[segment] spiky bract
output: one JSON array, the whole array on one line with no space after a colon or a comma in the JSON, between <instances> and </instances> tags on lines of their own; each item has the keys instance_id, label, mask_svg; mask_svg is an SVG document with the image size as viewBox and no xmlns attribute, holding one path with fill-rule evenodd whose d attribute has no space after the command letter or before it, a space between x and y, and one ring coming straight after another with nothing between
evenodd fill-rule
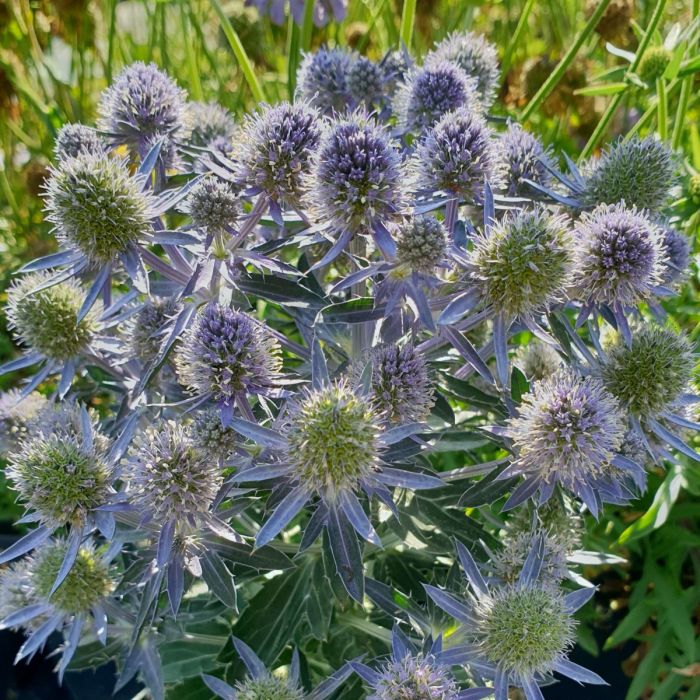
<instances>
[{"instance_id":1,"label":"spiky bract","mask_svg":"<svg viewBox=\"0 0 700 700\"><path fill-rule=\"evenodd\" d=\"M58 239L67 246L76 247L92 262L97 265L107 264L151 232L152 202L151 196L144 191L142 179L130 172L125 161L104 153L81 153L77 157L60 163L56 168L52 168L46 189L47 218L54 226L54 231Z\"/></svg>"},{"instance_id":2,"label":"spiky bract","mask_svg":"<svg viewBox=\"0 0 700 700\"><path fill-rule=\"evenodd\" d=\"M76 281L70 280L34 291L50 279L50 272L34 272L13 283L9 290L6 311L9 323L15 338L32 350L37 351L51 360L63 362L86 350L97 333L99 326L98 321L99 305L95 306L82 320L78 321L78 313L83 303L84 292Z\"/></svg>"}]
</instances>

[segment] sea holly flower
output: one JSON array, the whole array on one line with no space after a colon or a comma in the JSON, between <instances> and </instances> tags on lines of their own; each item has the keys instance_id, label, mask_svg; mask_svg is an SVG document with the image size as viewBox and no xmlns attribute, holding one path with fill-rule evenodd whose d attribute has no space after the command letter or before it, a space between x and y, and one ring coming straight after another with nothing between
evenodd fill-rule
<instances>
[{"instance_id":1,"label":"sea holly flower","mask_svg":"<svg viewBox=\"0 0 700 700\"><path fill-rule=\"evenodd\" d=\"M184 590L185 569L195 576L202 576L214 594L227 605L235 608L235 592L230 571L215 549L208 545L209 536L213 535L238 545L243 545L243 537L218 517L214 511L217 497L223 484L223 473L218 463L193 440L191 427L177 424L173 421L161 420L137 435L131 447L123 475L126 486L124 496L157 540L153 569L146 572L146 580L153 579L147 591L146 605L153 605L164 581L173 614L177 614Z\"/></svg>"},{"instance_id":2,"label":"sea holly flower","mask_svg":"<svg viewBox=\"0 0 700 700\"><path fill-rule=\"evenodd\" d=\"M381 66L362 56L357 56L348 69L347 78L348 89L355 105L361 105L370 106L379 104L384 99L384 83L385 79L384 72Z\"/></svg>"},{"instance_id":3,"label":"sea holly flower","mask_svg":"<svg viewBox=\"0 0 700 700\"><path fill-rule=\"evenodd\" d=\"M369 498L376 496L396 514L390 488L427 489L441 486L443 481L431 475L389 465L390 446L420 430L423 425L415 423L404 424L389 429L372 403L365 386L354 389L345 378L332 381L317 375L312 387L288 402L281 427L277 431L237 418L232 419L233 428L278 455L277 459L264 463L256 463L250 468L234 475L234 480L242 484L272 479L278 495L276 508L255 537L257 547L268 543L310 502L318 501L304 536L302 549L312 543L323 527L327 528L331 548L343 585L354 599L362 601L364 586L361 564L361 554L356 534L377 546L381 543L358 497L363 493ZM322 374L318 361L316 370Z\"/></svg>"},{"instance_id":4,"label":"sea holly flower","mask_svg":"<svg viewBox=\"0 0 700 700\"><path fill-rule=\"evenodd\" d=\"M410 131L418 134L431 127L445 114L464 107L473 111L477 106L475 96L476 82L471 80L460 67L447 61L443 61L416 68L408 73L394 95L393 102L393 110L396 115L399 129L403 132Z\"/></svg>"},{"instance_id":5,"label":"sea holly flower","mask_svg":"<svg viewBox=\"0 0 700 700\"><path fill-rule=\"evenodd\" d=\"M172 297L153 297L145 300L134 314L128 320L124 327L125 343L131 355L143 364L148 364L158 357L171 324L180 311L180 304Z\"/></svg>"},{"instance_id":6,"label":"sea holly flower","mask_svg":"<svg viewBox=\"0 0 700 700\"><path fill-rule=\"evenodd\" d=\"M441 117L420 141L410 162L411 187L419 195L432 197L435 193L441 191L460 201L481 203L485 184L493 180L499 164L498 147L483 117L477 112L466 107L462 107ZM452 226L448 224L447 229L451 232Z\"/></svg>"},{"instance_id":7,"label":"sea holly flower","mask_svg":"<svg viewBox=\"0 0 700 700\"><path fill-rule=\"evenodd\" d=\"M331 263L345 248L356 235L370 236L385 258L391 259L395 252L395 244L385 226L397 220L402 206L400 157L384 127L375 122L372 117L356 112L348 117L332 123L323 136L308 179L306 201L311 219L324 225L336 238L330 250L314 267Z\"/></svg>"},{"instance_id":8,"label":"sea holly flower","mask_svg":"<svg viewBox=\"0 0 700 700\"><path fill-rule=\"evenodd\" d=\"M313 20L316 27L323 27L332 19L340 23L344 18L347 10L347 0L313 0ZM275 24L282 25L285 21L285 10L288 0L246 0L246 5L256 7L261 14L268 15ZM305 0L289 0L291 14L295 24L303 25Z\"/></svg>"},{"instance_id":9,"label":"sea holly flower","mask_svg":"<svg viewBox=\"0 0 700 700\"><path fill-rule=\"evenodd\" d=\"M427 55L425 61L426 66L431 66L438 62L451 62L460 67L468 77L474 81L480 99L486 108L490 107L494 100L499 86L500 74L496 47L481 35L471 32L453 32L440 42Z\"/></svg>"},{"instance_id":10,"label":"sea holly flower","mask_svg":"<svg viewBox=\"0 0 700 700\"><path fill-rule=\"evenodd\" d=\"M107 144L96 130L88 126L78 123L69 123L61 127L58 132L54 149L57 161L64 161L78 156L82 154L92 154L96 155L104 153L107 149Z\"/></svg>"},{"instance_id":11,"label":"sea holly flower","mask_svg":"<svg viewBox=\"0 0 700 700\"><path fill-rule=\"evenodd\" d=\"M264 325L248 315L212 301L201 310L184 336L175 357L175 362L179 379L193 395L193 401L199 405L211 399L220 410L223 422L227 425L236 401L247 416L249 410L246 396L269 393L275 386L281 366L279 344Z\"/></svg>"},{"instance_id":12,"label":"sea holly flower","mask_svg":"<svg viewBox=\"0 0 700 700\"><path fill-rule=\"evenodd\" d=\"M77 648L87 622L91 623L94 634L104 646L107 638L107 616L105 610L105 603L116 586L114 575L110 569L111 559L120 551L115 547L99 552L89 540L81 544L74 557L74 564L60 586L56 589L55 582L72 547L71 542L56 538L44 544L31 555L19 563L22 578L20 591L15 591L15 599L18 605L25 603L0 620L0 629L21 626L30 633L16 656L15 663L24 658L30 658L43 647L54 632L63 632L65 640L57 669L60 681Z\"/></svg>"},{"instance_id":13,"label":"sea holly flower","mask_svg":"<svg viewBox=\"0 0 700 700\"><path fill-rule=\"evenodd\" d=\"M625 420L619 404L598 379L578 376L569 368L534 383L529 393L524 395L516 416L509 419L503 434L511 440L515 459L498 477L523 476L524 480L514 491L503 508L512 508L537 493L538 503L544 503L552 496L557 485L574 494L597 516L603 501L623 502L630 493L611 467L627 470L634 479L643 483L644 473L641 467L619 456L626 430Z\"/></svg>"},{"instance_id":14,"label":"sea holly flower","mask_svg":"<svg viewBox=\"0 0 700 700\"><path fill-rule=\"evenodd\" d=\"M187 106L186 95L169 76L152 63L135 62L122 70L111 85L103 92L100 100L98 126L114 144L127 145L142 161L160 139L163 143L159 157L164 169L178 165L177 145L188 137L190 130L187 118Z\"/></svg>"},{"instance_id":15,"label":"sea holly flower","mask_svg":"<svg viewBox=\"0 0 700 700\"><path fill-rule=\"evenodd\" d=\"M534 381L548 378L560 369L564 363L562 357L552 345L533 337L527 344L519 346L514 359L514 363L529 381Z\"/></svg>"},{"instance_id":16,"label":"sea holly flower","mask_svg":"<svg viewBox=\"0 0 700 700\"><path fill-rule=\"evenodd\" d=\"M493 679L493 691L497 700L507 700L509 687L521 688L528 700L544 700L539 685L548 681L555 672L583 683L606 684L600 676L570 661L567 656L574 642L575 619L572 614L590 599L595 592L595 588L585 588L566 594L550 586L542 586L539 580L542 563L541 542L537 542L529 553L517 582L501 585L488 585L471 555L461 542L456 542L457 554L470 589L467 595L459 595L425 584L426 592L436 605L455 618L460 625L458 634L466 639L466 643L446 649L443 658L455 664L461 663L478 670L482 676Z\"/></svg>"},{"instance_id":17,"label":"sea holly flower","mask_svg":"<svg viewBox=\"0 0 700 700\"><path fill-rule=\"evenodd\" d=\"M625 310L650 297L661 283L665 265L664 251L661 231L643 212L628 208L623 204L599 205L591 212L584 212L574 228L575 258L570 294L572 298L581 300L583 305L577 323L581 324L593 309L605 306L610 308L619 327L629 336Z\"/></svg>"},{"instance_id":18,"label":"sea holly flower","mask_svg":"<svg viewBox=\"0 0 700 700\"><path fill-rule=\"evenodd\" d=\"M239 196L232 185L212 175L207 175L191 188L187 194L181 206L181 210L191 216L193 227L205 231L210 237L230 231L235 233L235 227L241 212L241 208Z\"/></svg>"},{"instance_id":19,"label":"sea holly flower","mask_svg":"<svg viewBox=\"0 0 700 700\"><path fill-rule=\"evenodd\" d=\"M422 422L427 419L435 402L434 391L426 361L410 342L402 346L395 344L376 347L369 352L368 364L371 365L370 397L373 404L382 416L391 424Z\"/></svg>"},{"instance_id":20,"label":"sea holly flower","mask_svg":"<svg viewBox=\"0 0 700 700\"><path fill-rule=\"evenodd\" d=\"M298 650L294 650L288 676L284 678L271 673L253 650L241 640L233 637L233 646L246 667L248 674L246 678L232 686L216 677L208 674L202 674L202 679L211 691L224 700L325 700L342 687L352 673L352 669L347 664L319 684L310 693L304 692L300 678L300 662Z\"/></svg>"},{"instance_id":21,"label":"sea holly flower","mask_svg":"<svg viewBox=\"0 0 700 700\"><path fill-rule=\"evenodd\" d=\"M667 286L680 283L686 275L689 266L691 249L688 237L669 224L661 224L661 239L662 257L665 261L665 267L661 274L663 284Z\"/></svg>"},{"instance_id":22,"label":"sea holly flower","mask_svg":"<svg viewBox=\"0 0 700 700\"><path fill-rule=\"evenodd\" d=\"M315 52L306 54L297 72L296 99L305 101L325 114L341 113L352 103L352 97L347 81L347 74L353 60L353 54L343 49L337 48L333 49L323 48Z\"/></svg>"},{"instance_id":23,"label":"sea holly flower","mask_svg":"<svg viewBox=\"0 0 700 700\"><path fill-rule=\"evenodd\" d=\"M580 173L571 160L567 158L570 173L568 177L559 174L558 178L569 189L569 195L563 198L548 188L538 188L553 198L569 206L591 208L601 204L623 204L652 212L658 212L669 198L676 179L676 164L670 148L652 135L641 138L635 136L627 140L620 140L608 148L599 158L588 162Z\"/></svg>"},{"instance_id":24,"label":"sea holly flower","mask_svg":"<svg viewBox=\"0 0 700 700\"><path fill-rule=\"evenodd\" d=\"M392 652L388 659L378 661L373 668L358 661L350 661L350 666L363 680L370 691L366 700L404 700L408 699L427 700L478 700L489 696L493 691L489 688L480 688L460 689L448 665L441 661L442 647L442 640L439 636L435 641L427 640L422 650L418 650L396 625L392 631Z\"/></svg>"},{"instance_id":25,"label":"sea holly flower","mask_svg":"<svg viewBox=\"0 0 700 700\"><path fill-rule=\"evenodd\" d=\"M26 347L27 351L21 358L8 362L0 368L0 372L5 373L21 368L43 363L42 367L22 391L23 396L30 394L52 373L60 371L59 395L63 396L69 389L79 362L83 360L104 366L103 354L110 351L112 347L103 335L106 324L100 320L101 304L97 304L84 313L83 289L74 279L56 283L48 272L34 272L19 279L9 288L6 310L9 325L16 340Z\"/></svg>"},{"instance_id":26,"label":"sea holly flower","mask_svg":"<svg viewBox=\"0 0 700 700\"><path fill-rule=\"evenodd\" d=\"M239 440L236 432L230 427L223 425L218 411L207 409L196 412L193 418L190 433L193 445L204 453L215 458L221 465L225 461L232 459L239 445Z\"/></svg>"},{"instance_id":27,"label":"sea holly flower","mask_svg":"<svg viewBox=\"0 0 700 700\"><path fill-rule=\"evenodd\" d=\"M187 120L191 126L191 132L189 136L189 143L196 147L205 149L221 142L230 144L232 148L237 129L233 115L221 105L215 102L204 103L200 102L189 102L186 109Z\"/></svg>"},{"instance_id":28,"label":"sea holly flower","mask_svg":"<svg viewBox=\"0 0 700 700\"><path fill-rule=\"evenodd\" d=\"M472 238L471 248L466 253L456 248L453 252L454 260L465 269L466 292L458 295L446 306L437 322L443 325L450 340L466 359L486 380L493 381L490 372L469 342L456 328L451 328L464 314L478 306L482 309L482 317L493 317L494 346L499 380L503 386L507 386L510 378L507 350L507 336L516 318L536 335L552 342L539 324L538 316L555 304L564 300L571 273L574 253L568 220L543 208L509 211L500 219L493 219L491 191L487 187L487 204L485 208L483 232L476 233Z\"/></svg>"},{"instance_id":29,"label":"sea holly flower","mask_svg":"<svg viewBox=\"0 0 700 700\"><path fill-rule=\"evenodd\" d=\"M524 130L519 124L512 122L500 137L499 142L501 154L504 162L502 173L505 192L509 197L521 197L529 195L533 192L528 182L533 182L542 186L549 186L553 178L552 174L555 164L551 149L545 149L538 137Z\"/></svg>"},{"instance_id":30,"label":"sea holly flower","mask_svg":"<svg viewBox=\"0 0 700 700\"><path fill-rule=\"evenodd\" d=\"M590 369L629 414L632 427L650 454L658 454L674 462L673 456L660 445L666 444L695 460L700 460L700 456L685 443L678 433L684 429L698 431L700 425L682 415L683 406L696 402L698 398L687 392L696 362L690 342L684 334L677 334L670 329L650 324L642 324L635 328L629 344L618 334L602 347L601 359ZM651 433L655 444L649 443L646 433Z\"/></svg>"},{"instance_id":31,"label":"sea holly flower","mask_svg":"<svg viewBox=\"0 0 700 700\"><path fill-rule=\"evenodd\" d=\"M0 395L0 449L5 453L15 451L22 440L26 438L37 416L41 414L50 402L43 395L35 391L24 397L18 389L12 389Z\"/></svg>"},{"instance_id":32,"label":"sea holly flower","mask_svg":"<svg viewBox=\"0 0 700 700\"><path fill-rule=\"evenodd\" d=\"M323 124L318 110L301 100L292 104L285 102L275 105L264 105L256 112L246 118L243 124L235 155L238 168L235 177L252 194L260 193L269 199L269 204L276 218L281 219L280 207L286 205L299 208L304 190L304 177L310 166L313 155L319 145L323 129Z\"/></svg>"}]
</instances>

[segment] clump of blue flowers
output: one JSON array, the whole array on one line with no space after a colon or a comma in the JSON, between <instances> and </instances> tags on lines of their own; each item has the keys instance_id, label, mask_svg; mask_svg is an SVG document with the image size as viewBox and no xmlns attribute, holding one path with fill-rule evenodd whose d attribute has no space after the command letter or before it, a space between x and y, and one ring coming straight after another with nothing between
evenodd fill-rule
<instances>
[{"instance_id":1,"label":"clump of blue flowers","mask_svg":"<svg viewBox=\"0 0 700 700\"><path fill-rule=\"evenodd\" d=\"M305 54L297 72L294 101L259 105L250 115L235 115L218 103L191 101L176 79L152 63L126 65L101 96L97 125L67 124L59 129L44 198L59 250L22 267L9 289L4 313L20 351L1 371L23 373L17 387L0 396L0 442L27 533L0 553L0 625L28 636L18 658L30 658L62 636L57 669L62 677L74 657L116 661L119 689L134 677L160 700L181 680L196 694L212 693L227 700L323 700L334 697L379 700L505 700L512 688L535 700L557 675L595 685L605 681L569 659L575 638L575 612L595 594L578 564L605 560L593 551L577 557L590 518L604 518L606 504L627 505L645 491L648 471L700 458L693 445L697 429L694 341L667 317L663 301L683 288L692 256L681 216L671 206L678 162L668 145L650 135L617 141L579 169L518 121L494 117L501 78L497 48L483 36L460 32L449 35L418 62L401 46L378 60L332 45ZM344 14L345 2L247 2L263 14L300 23L307 9L319 25ZM183 642L205 650L182 662Z\"/></svg>"}]
</instances>

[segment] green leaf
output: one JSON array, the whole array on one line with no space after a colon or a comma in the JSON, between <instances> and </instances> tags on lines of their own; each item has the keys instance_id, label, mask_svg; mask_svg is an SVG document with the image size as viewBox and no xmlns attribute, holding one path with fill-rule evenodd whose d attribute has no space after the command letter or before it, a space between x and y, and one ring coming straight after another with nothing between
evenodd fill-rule
<instances>
[{"instance_id":1,"label":"green leaf","mask_svg":"<svg viewBox=\"0 0 700 700\"><path fill-rule=\"evenodd\" d=\"M351 323L355 323L383 319L383 309L375 307L374 299L370 297L360 297L348 301L330 305L325 307L321 312L325 322L330 323L338 322Z\"/></svg>"},{"instance_id":2,"label":"green leaf","mask_svg":"<svg viewBox=\"0 0 700 700\"><path fill-rule=\"evenodd\" d=\"M253 294L262 298L287 306L301 308L319 308L324 305L324 300L299 282L271 275L251 274L236 281L238 286L243 292Z\"/></svg>"},{"instance_id":3,"label":"green leaf","mask_svg":"<svg viewBox=\"0 0 700 700\"><path fill-rule=\"evenodd\" d=\"M525 376L519 368L513 366L511 374L511 396L516 403L520 403L522 396L529 392L529 383Z\"/></svg>"},{"instance_id":4,"label":"green leaf","mask_svg":"<svg viewBox=\"0 0 700 700\"><path fill-rule=\"evenodd\" d=\"M662 607L666 624L670 625L685 655L686 662L691 664L695 659L695 633L692 621L693 605L689 609L685 602L683 592L678 582L673 580L667 571L652 567L652 577L655 582L655 589Z\"/></svg>"},{"instance_id":5,"label":"green leaf","mask_svg":"<svg viewBox=\"0 0 700 700\"><path fill-rule=\"evenodd\" d=\"M652 530L659 528L667 519L671 509L678 497L682 487L685 482L681 466L673 465L657 491L652 504L645 514L622 532L618 539L618 543L622 544L637 539Z\"/></svg>"},{"instance_id":6,"label":"green leaf","mask_svg":"<svg viewBox=\"0 0 700 700\"><path fill-rule=\"evenodd\" d=\"M227 643L229 638L228 634L220 636L201 635L184 633L182 640L167 641L159 645L165 682L172 683L186 679L214 669L217 665L217 657Z\"/></svg>"},{"instance_id":7,"label":"green leaf","mask_svg":"<svg viewBox=\"0 0 700 700\"><path fill-rule=\"evenodd\" d=\"M589 86L575 90L573 94L575 95L588 96L600 96L613 95L624 91L628 87L628 83L621 81Z\"/></svg>"},{"instance_id":8,"label":"green leaf","mask_svg":"<svg viewBox=\"0 0 700 700\"><path fill-rule=\"evenodd\" d=\"M654 610L653 600L648 599L644 599L641 603L631 609L618 625L611 635L607 638L602 649L608 650L618 645L631 637L647 622Z\"/></svg>"}]
</instances>

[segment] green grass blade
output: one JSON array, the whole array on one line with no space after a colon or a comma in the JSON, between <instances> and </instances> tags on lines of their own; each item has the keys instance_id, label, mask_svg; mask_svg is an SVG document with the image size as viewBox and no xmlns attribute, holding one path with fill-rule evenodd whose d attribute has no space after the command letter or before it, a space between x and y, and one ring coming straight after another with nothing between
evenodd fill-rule
<instances>
[{"instance_id":1,"label":"green grass blade","mask_svg":"<svg viewBox=\"0 0 700 700\"><path fill-rule=\"evenodd\" d=\"M200 73L195 52L191 28L189 25L189 21L184 0L180 1L180 19L183 35L186 39L184 42L187 64L189 75L190 91L194 99L200 102L204 100L204 96L200 77Z\"/></svg>"},{"instance_id":2,"label":"green grass blade","mask_svg":"<svg viewBox=\"0 0 700 700\"><path fill-rule=\"evenodd\" d=\"M405 46L410 48L413 35L417 0L404 0L400 28L400 39Z\"/></svg>"},{"instance_id":3,"label":"green grass blade","mask_svg":"<svg viewBox=\"0 0 700 700\"><path fill-rule=\"evenodd\" d=\"M566 53L547 80L543 84L524 109L521 115L521 120L525 121L530 117L556 86L559 82L568 68L574 60L580 49L584 43L592 33L609 4L611 0L602 0Z\"/></svg>"},{"instance_id":4,"label":"green grass blade","mask_svg":"<svg viewBox=\"0 0 700 700\"><path fill-rule=\"evenodd\" d=\"M522 11L514 32L511 39L507 42L507 47L502 62L501 71L501 75L504 80L507 75L512 62L512 58L519 43L520 38L527 24L529 17L534 5L534 0L527 0L526 4Z\"/></svg>"},{"instance_id":5,"label":"green grass blade","mask_svg":"<svg viewBox=\"0 0 700 700\"><path fill-rule=\"evenodd\" d=\"M209 0L220 21L222 29L230 45L239 66L243 73L245 79L256 101L260 102L264 102L264 95L260 84L255 74L254 68L237 33L231 23L229 19L224 12L219 0Z\"/></svg>"},{"instance_id":6,"label":"green grass blade","mask_svg":"<svg viewBox=\"0 0 700 700\"><path fill-rule=\"evenodd\" d=\"M668 101L665 82L663 77L659 79L658 78L656 86L658 99L658 117L657 115L658 132L661 139L665 141L668 136L668 120L667 116L668 112Z\"/></svg>"}]
</instances>

